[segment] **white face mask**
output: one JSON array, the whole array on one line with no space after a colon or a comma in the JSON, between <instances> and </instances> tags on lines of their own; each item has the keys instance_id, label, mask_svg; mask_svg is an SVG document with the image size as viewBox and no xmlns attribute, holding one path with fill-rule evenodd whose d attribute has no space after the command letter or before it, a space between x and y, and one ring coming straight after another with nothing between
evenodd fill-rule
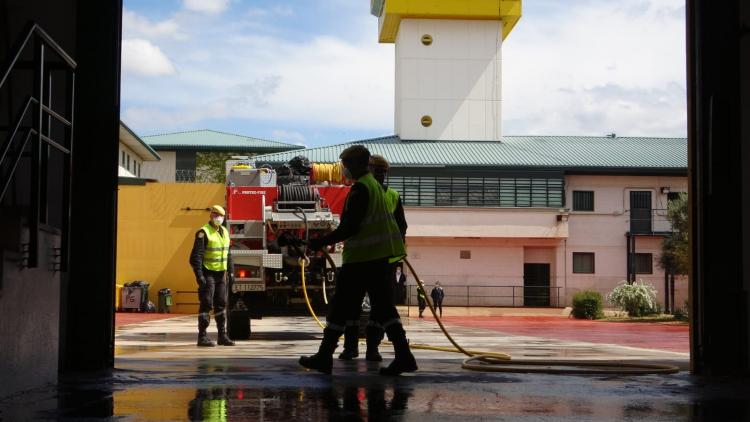
<instances>
[{"instance_id":1,"label":"white face mask","mask_svg":"<svg viewBox=\"0 0 750 422\"><path fill-rule=\"evenodd\" d=\"M212 219L213 223L217 226L221 226L224 221L224 217L222 216L217 216Z\"/></svg>"}]
</instances>

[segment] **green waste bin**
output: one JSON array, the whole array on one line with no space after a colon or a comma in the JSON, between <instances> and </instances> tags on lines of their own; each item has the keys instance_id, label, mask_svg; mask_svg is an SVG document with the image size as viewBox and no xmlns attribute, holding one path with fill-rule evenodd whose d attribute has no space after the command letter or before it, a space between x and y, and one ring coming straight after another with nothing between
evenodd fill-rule
<instances>
[{"instance_id":1,"label":"green waste bin","mask_svg":"<svg viewBox=\"0 0 750 422\"><path fill-rule=\"evenodd\" d=\"M168 288L163 288L158 291L158 295L159 299L158 304L158 313L170 313L170 309L173 304L173 298L171 294L171 290Z\"/></svg>"}]
</instances>

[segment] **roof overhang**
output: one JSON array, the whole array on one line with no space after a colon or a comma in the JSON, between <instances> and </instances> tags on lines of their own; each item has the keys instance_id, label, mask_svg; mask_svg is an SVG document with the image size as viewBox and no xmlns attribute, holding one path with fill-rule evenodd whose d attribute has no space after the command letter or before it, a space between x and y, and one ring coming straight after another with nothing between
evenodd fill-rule
<instances>
[{"instance_id":1,"label":"roof overhang","mask_svg":"<svg viewBox=\"0 0 750 422\"><path fill-rule=\"evenodd\" d=\"M161 159L157 152L148 145L139 137L126 125L122 122L120 122L119 131L119 141L136 153L143 161L160 161Z\"/></svg>"},{"instance_id":2,"label":"roof overhang","mask_svg":"<svg viewBox=\"0 0 750 422\"><path fill-rule=\"evenodd\" d=\"M506 39L521 16L522 8L522 0L371 0L371 13L379 18L379 43L395 43L402 19L446 19L469 20L499 20L503 22L503 39Z\"/></svg>"}]
</instances>

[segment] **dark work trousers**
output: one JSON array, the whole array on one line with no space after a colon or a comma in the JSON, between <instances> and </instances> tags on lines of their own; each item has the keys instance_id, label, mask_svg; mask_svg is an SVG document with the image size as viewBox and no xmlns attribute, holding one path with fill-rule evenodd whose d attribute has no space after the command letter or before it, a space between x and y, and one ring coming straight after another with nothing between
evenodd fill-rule
<instances>
[{"instance_id":1,"label":"dark work trousers","mask_svg":"<svg viewBox=\"0 0 750 422\"><path fill-rule=\"evenodd\" d=\"M206 282L203 286L199 287L199 298L200 302L198 322L200 335L205 335L208 326L210 322L210 311L213 308L217 328L219 333L225 332L227 293L224 271L211 271L204 268L203 272Z\"/></svg>"},{"instance_id":2,"label":"dark work trousers","mask_svg":"<svg viewBox=\"0 0 750 422\"><path fill-rule=\"evenodd\" d=\"M344 264L341 268L337 280L335 293L327 317L327 328L340 333L344 331L346 326L354 323L358 324L362 301L366 293L369 295L371 308L370 319L385 330L392 325L401 325L399 315L393 302L393 287L391 267L387 258L372 261Z\"/></svg>"}]
</instances>

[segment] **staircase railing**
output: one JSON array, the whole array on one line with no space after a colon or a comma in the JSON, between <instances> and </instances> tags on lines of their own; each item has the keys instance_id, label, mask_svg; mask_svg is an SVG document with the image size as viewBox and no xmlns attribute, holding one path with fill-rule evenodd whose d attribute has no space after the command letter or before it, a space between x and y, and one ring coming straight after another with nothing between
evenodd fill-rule
<instances>
[{"instance_id":1,"label":"staircase railing","mask_svg":"<svg viewBox=\"0 0 750 422\"><path fill-rule=\"evenodd\" d=\"M37 24L30 22L11 52L0 74L0 91L9 83L12 72L22 70L33 70L33 90L9 127L6 139L0 146L0 205L5 198L19 164L30 143L30 201L28 215L29 236L27 268L38 267L40 225L47 223L49 207L47 201L48 187L49 147L53 148L63 153L62 187L61 245L59 249L60 271L67 271L69 251L70 185L73 150L74 95L76 63L65 50ZM53 89L53 71L65 71L65 94L68 117L52 109ZM52 138L53 120L64 128L61 142ZM28 48L33 48L34 58L31 62L21 60ZM23 124L31 113L32 124Z\"/></svg>"}]
</instances>

